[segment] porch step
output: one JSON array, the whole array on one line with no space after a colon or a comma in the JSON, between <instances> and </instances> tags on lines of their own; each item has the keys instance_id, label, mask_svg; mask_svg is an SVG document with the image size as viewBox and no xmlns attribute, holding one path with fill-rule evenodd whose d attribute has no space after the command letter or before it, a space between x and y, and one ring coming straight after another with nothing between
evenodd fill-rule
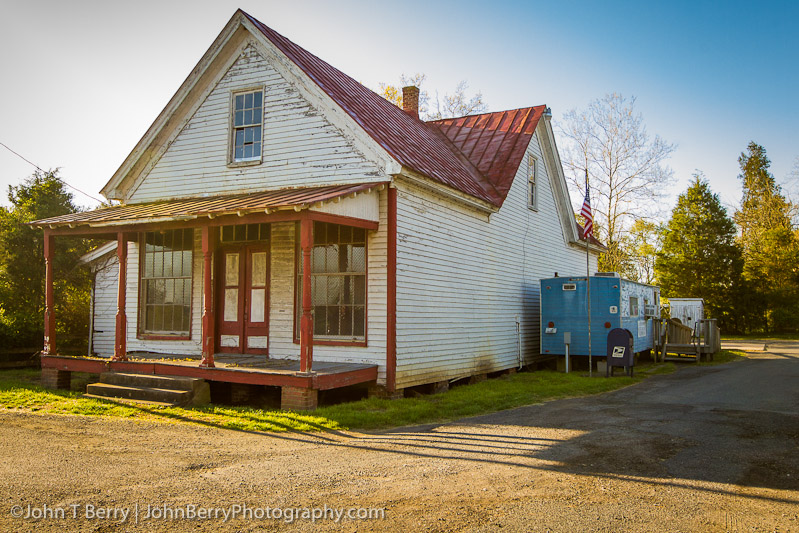
<instances>
[{"instance_id":1,"label":"porch step","mask_svg":"<svg viewBox=\"0 0 799 533\"><path fill-rule=\"evenodd\" d=\"M87 395L94 397L114 398L174 405L202 405L210 402L210 386L205 380L197 378L189 378L141 374L107 372L100 374L100 382L87 385Z\"/></svg>"},{"instance_id":2,"label":"porch step","mask_svg":"<svg viewBox=\"0 0 799 533\"><path fill-rule=\"evenodd\" d=\"M205 381L198 378L163 376L162 375L108 372L100 374L100 383L133 387L144 387L188 391L192 391L196 383Z\"/></svg>"},{"instance_id":3,"label":"porch step","mask_svg":"<svg viewBox=\"0 0 799 533\"><path fill-rule=\"evenodd\" d=\"M94 394L89 394L87 393L82 395L82 398L98 399L103 400L108 400L112 399L120 403L149 407L175 407L173 403L155 401L143 400L138 400L123 398L113 398L106 396L101 396Z\"/></svg>"},{"instance_id":4,"label":"porch step","mask_svg":"<svg viewBox=\"0 0 799 533\"><path fill-rule=\"evenodd\" d=\"M101 383L96 383L87 385L87 393L92 395L101 396L112 398L119 398L137 400L155 401L177 405L187 404L191 398L191 391L143 387L133 387Z\"/></svg>"}]
</instances>

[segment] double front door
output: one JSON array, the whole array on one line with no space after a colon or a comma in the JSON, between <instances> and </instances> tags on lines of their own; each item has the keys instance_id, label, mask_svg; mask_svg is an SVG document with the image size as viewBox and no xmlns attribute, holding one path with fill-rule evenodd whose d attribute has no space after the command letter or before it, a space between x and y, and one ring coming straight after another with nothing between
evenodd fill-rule
<instances>
[{"instance_id":1,"label":"double front door","mask_svg":"<svg viewBox=\"0 0 799 533\"><path fill-rule=\"evenodd\" d=\"M216 314L217 320L217 347L220 352L235 353L267 354L268 342L268 308L269 296L268 291L269 271L267 246L258 244L224 246L218 250L216 274L217 304Z\"/></svg>"}]
</instances>

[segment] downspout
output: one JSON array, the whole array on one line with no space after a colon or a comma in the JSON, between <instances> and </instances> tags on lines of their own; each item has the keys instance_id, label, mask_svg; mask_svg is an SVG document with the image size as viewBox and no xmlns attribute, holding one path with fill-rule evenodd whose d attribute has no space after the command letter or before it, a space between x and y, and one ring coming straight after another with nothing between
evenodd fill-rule
<instances>
[{"instance_id":1,"label":"downspout","mask_svg":"<svg viewBox=\"0 0 799 533\"><path fill-rule=\"evenodd\" d=\"M516 315L516 327L517 337L518 359L518 367L520 370L523 366L523 361L521 343L521 320L519 315Z\"/></svg>"}]
</instances>

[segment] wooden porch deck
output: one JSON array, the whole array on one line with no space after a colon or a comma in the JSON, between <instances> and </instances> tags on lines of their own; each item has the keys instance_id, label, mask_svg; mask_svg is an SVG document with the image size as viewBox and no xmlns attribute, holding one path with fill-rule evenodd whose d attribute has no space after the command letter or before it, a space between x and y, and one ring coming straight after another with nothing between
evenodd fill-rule
<instances>
[{"instance_id":1,"label":"wooden porch deck","mask_svg":"<svg viewBox=\"0 0 799 533\"><path fill-rule=\"evenodd\" d=\"M231 354L214 355L216 367L212 368L199 368L200 359L149 353L129 354L129 361L113 361L107 358L81 356L41 355L41 367L70 372L102 373L111 371L170 376L191 377L214 381L255 385L285 386L319 390L326 390L375 381L377 377L377 366L357 363L334 363L318 361L313 363L313 373L300 373L300 360L268 359L262 356Z\"/></svg>"}]
</instances>

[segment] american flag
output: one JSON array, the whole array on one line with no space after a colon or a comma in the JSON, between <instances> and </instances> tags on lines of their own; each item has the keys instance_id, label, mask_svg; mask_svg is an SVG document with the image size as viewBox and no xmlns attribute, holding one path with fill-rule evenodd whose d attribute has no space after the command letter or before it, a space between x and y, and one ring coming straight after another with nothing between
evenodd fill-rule
<instances>
[{"instance_id":1,"label":"american flag","mask_svg":"<svg viewBox=\"0 0 799 533\"><path fill-rule=\"evenodd\" d=\"M583 233L583 237L587 239L589 236L593 236L593 217L590 205L589 189L586 186L586 193L583 205L580 214L584 217L585 221L584 229Z\"/></svg>"}]
</instances>

